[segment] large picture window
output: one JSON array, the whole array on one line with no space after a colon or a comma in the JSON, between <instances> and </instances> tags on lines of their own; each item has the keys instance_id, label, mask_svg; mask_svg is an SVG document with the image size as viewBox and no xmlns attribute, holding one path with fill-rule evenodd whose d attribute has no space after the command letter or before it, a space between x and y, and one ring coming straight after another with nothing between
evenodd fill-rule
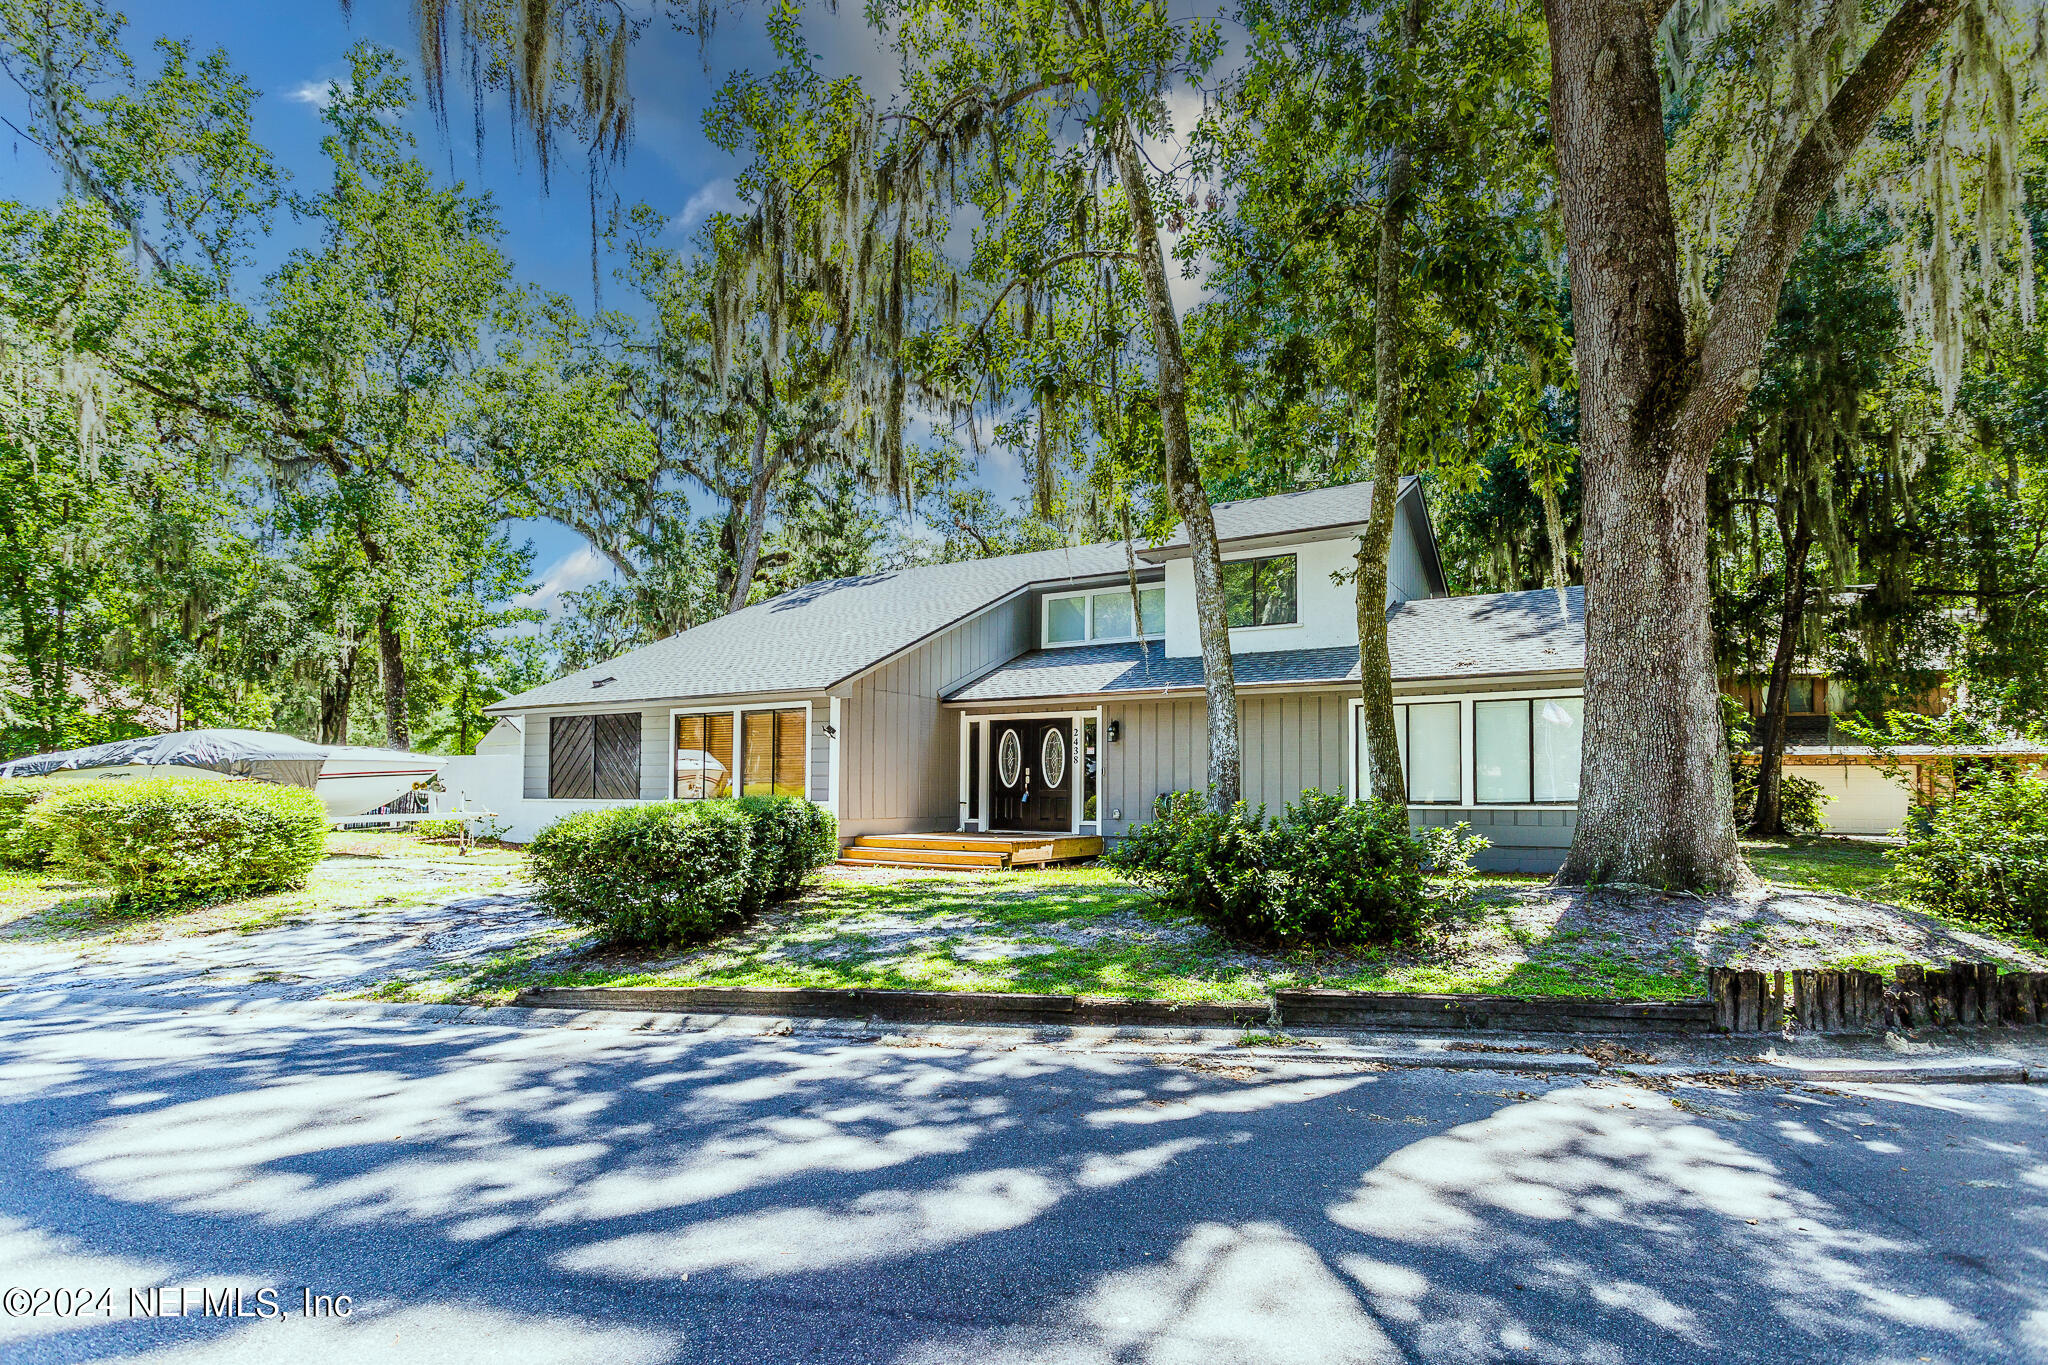
<instances>
[{"instance_id":1,"label":"large picture window","mask_svg":"<svg viewBox=\"0 0 2048 1365\"><path fill-rule=\"evenodd\" d=\"M1578 801L1583 701L1575 696L1474 702L1475 797L1479 803L1538 804L1568 804Z\"/></svg>"},{"instance_id":2,"label":"large picture window","mask_svg":"<svg viewBox=\"0 0 2048 1365\"><path fill-rule=\"evenodd\" d=\"M1139 624L1146 639L1159 639L1164 633L1164 588L1155 586L1140 588L1138 615L1134 618L1129 587L1085 593L1067 594L1045 598L1045 642L1049 645L1063 645L1137 639Z\"/></svg>"},{"instance_id":3,"label":"large picture window","mask_svg":"<svg viewBox=\"0 0 2048 1365\"><path fill-rule=\"evenodd\" d=\"M1290 554L1251 560L1230 561L1222 565L1222 581L1225 593L1228 625L1233 628L1285 625L1297 623L1296 557Z\"/></svg>"},{"instance_id":4,"label":"large picture window","mask_svg":"<svg viewBox=\"0 0 2048 1365\"><path fill-rule=\"evenodd\" d=\"M550 718L548 792L550 799L565 800L586 799L635 800L639 798L640 718L638 713L562 716Z\"/></svg>"}]
</instances>

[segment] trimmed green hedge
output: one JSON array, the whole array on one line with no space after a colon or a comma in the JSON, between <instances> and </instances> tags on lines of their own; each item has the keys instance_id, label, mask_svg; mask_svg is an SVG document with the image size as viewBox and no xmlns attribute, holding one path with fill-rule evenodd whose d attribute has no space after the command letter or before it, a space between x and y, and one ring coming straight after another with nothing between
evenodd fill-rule
<instances>
[{"instance_id":1,"label":"trimmed green hedge","mask_svg":"<svg viewBox=\"0 0 2048 1365\"><path fill-rule=\"evenodd\" d=\"M1996 777L1982 780L1945 799L1917 808L1906 824L1907 843L1890 852L1898 882L1918 901L1939 913L2018 930L2048 942L2048 779Z\"/></svg>"},{"instance_id":2,"label":"trimmed green hedge","mask_svg":"<svg viewBox=\"0 0 2048 1365\"><path fill-rule=\"evenodd\" d=\"M40 778L0 779L0 866L24 869L36 869L46 865L51 853L48 831L28 820L30 810L39 800L67 785Z\"/></svg>"},{"instance_id":3,"label":"trimmed green hedge","mask_svg":"<svg viewBox=\"0 0 2048 1365\"><path fill-rule=\"evenodd\" d=\"M328 817L318 797L308 789L255 782L166 778L66 784L32 806L28 826L48 839L52 862L82 880L113 885L117 906L154 907L215 900L300 886L325 854Z\"/></svg>"},{"instance_id":4,"label":"trimmed green hedge","mask_svg":"<svg viewBox=\"0 0 2048 1365\"><path fill-rule=\"evenodd\" d=\"M1463 825L1411 832L1406 807L1383 801L1349 802L1310 788L1275 821L1268 821L1263 807L1212 812L1195 792L1171 793L1158 799L1153 821L1135 828L1104 860L1131 880L1155 890L1161 902L1240 940L1264 946L1381 944L1414 939L1435 910L1464 898L1472 884L1471 855L1488 844Z\"/></svg>"},{"instance_id":5,"label":"trimmed green hedge","mask_svg":"<svg viewBox=\"0 0 2048 1365\"><path fill-rule=\"evenodd\" d=\"M672 946L704 939L798 890L813 870L838 855L837 821L820 807L795 797L752 797L739 799L635 804L577 813L540 830L528 851L543 906L565 919L594 926L604 938L615 943Z\"/></svg>"}]
</instances>

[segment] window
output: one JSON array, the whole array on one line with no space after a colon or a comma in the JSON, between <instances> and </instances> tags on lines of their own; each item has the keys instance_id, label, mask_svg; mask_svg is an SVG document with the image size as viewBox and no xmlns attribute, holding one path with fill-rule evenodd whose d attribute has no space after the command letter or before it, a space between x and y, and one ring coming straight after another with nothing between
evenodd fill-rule
<instances>
[{"instance_id":1,"label":"window","mask_svg":"<svg viewBox=\"0 0 2048 1365\"><path fill-rule=\"evenodd\" d=\"M552 717L549 727L549 799L566 800L585 799L634 800L639 799L640 717L638 713Z\"/></svg>"},{"instance_id":2,"label":"window","mask_svg":"<svg viewBox=\"0 0 2048 1365\"><path fill-rule=\"evenodd\" d=\"M1788 712L1794 714L1813 714L1816 709L1814 702L1816 687L1815 679L1811 677L1794 677L1789 680Z\"/></svg>"},{"instance_id":3,"label":"window","mask_svg":"<svg viewBox=\"0 0 2048 1365\"><path fill-rule=\"evenodd\" d=\"M804 777L806 752L805 709L799 708L783 710L742 712L741 794L746 796L767 795L803 797L806 792Z\"/></svg>"},{"instance_id":4,"label":"window","mask_svg":"<svg viewBox=\"0 0 2048 1365\"><path fill-rule=\"evenodd\" d=\"M735 725L732 712L677 715L675 722L675 797L679 800L713 799L733 795Z\"/></svg>"},{"instance_id":5,"label":"window","mask_svg":"<svg viewBox=\"0 0 2048 1365\"><path fill-rule=\"evenodd\" d=\"M1290 554L1251 560L1232 561L1222 565L1222 580L1225 593L1228 624L1232 628L1240 628L1294 624L1297 620L1296 558Z\"/></svg>"},{"instance_id":6,"label":"window","mask_svg":"<svg viewBox=\"0 0 2048 1365\"><path fill-rule=\"evenodd\" d=\"M1574 697L1474 702L1475 797L1480 803L1559 804L1578 800L1582 718L1582 700Z\"/></svg>"},{"instance_id":7,"label":"window","mask_svg":"<svg viewBox=\"0 0 2048 1365\"><path fill-rule=\"evenodd\" d=\"M1401 738L1405 781L1410 802L1421 804L1454 804L1463 800L1459 703L1447 702L1397 706L1397 726Z\"/></svg>"},{"instance_id":8,"label":"window","mask_svg":"<svg viewBox=\"0 0 2048 1365\"><path fill-rule=\"evenodd\" d=\"M1045 643L1049 645L1078 644L1093 641L1136 640L1138 632L1134 630L1131 595L1127 586L1114 589L1049 597L1045 601ZM1164 588L1155 586L1140 588L1138 622L1147 639L1161 638L1164 628Z\"/></svg>"},{"instance_id":9,"label":"window","mask_svg":"<svg viewBox=\"0 0 2048 1365\"><path fill-rule=\"evenodd\" d=\"M1083 795L1082 823L1098 822L1098 782L1099 778L1098 727L1096 717L1090 716L1082 721Z\"/></svg>"},{"instance_id":10,"label":"window","mask_svg":"<svg viewBox=\"0 0 2048 1365\"><path fill-rule=\"evenodd\" d=\"M1088 638L1087 598L1080 596L1049 599L1047 603L1047 642L1052 643L1081 643Z\"/></svg>"},{"instance_id":11,"label":"window","mask_svg":"<svg viewBox=\"0 0 2048 1365\"><path fill-rule=\"evenodd\" d=\"M1410 804L1459 804L1463 798L1459 703L1453 702L1396 705L1395 726L1403 767L1404 779ZM1361 723L1357 731L1356 789L1362 796L1370 790L1366 740ZM1354 714L1361 714L1354 704Z\"/></svg>"}]
</instances>

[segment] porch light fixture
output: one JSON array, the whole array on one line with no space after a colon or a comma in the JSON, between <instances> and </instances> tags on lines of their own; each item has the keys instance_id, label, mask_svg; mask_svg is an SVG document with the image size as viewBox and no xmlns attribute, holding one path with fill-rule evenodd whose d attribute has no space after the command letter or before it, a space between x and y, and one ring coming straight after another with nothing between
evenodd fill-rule
<instances>
[{"instance_id":1,"label":"porch light fixture","mask_svg":"<svg viewBox=\"0 0 2048 1365\"><path fill-rule=\"evenodd\" d=\"M1109 720L1106 729L1106 743L1113 744L1118 743L1120 736L1120 720Z\"/></svg>"}]
</instances>

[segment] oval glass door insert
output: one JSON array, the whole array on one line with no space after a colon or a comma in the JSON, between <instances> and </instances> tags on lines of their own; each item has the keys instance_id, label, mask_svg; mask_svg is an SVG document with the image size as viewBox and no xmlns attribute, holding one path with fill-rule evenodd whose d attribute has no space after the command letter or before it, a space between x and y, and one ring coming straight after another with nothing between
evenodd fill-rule
<instances>
[{"instance_id":1,"label":"oval glass door insert","mask_svg":"<svg viewBox=\"0 0 2048 1365\"><path fill-rule=\"evenodd\" d=\"M1057 789L1062 785L1065 774L1066 758L1066 744L1064 731L1060 729L1050 729L1045 732L1042 744L1041 763L1041 773L1046 788Z\"/></svg>"},{"instance_id":2,"label":"oval glass door insert","mask_svg":"<svg viewBox=\"0 0 2048 1365\"><path fill-rule=\"evenodd\" d=\"M1021 772L1021 741L1016 730L1012 728L1004 731L999 742L997 758L997 772L1003 786L1008 788L1017 786Z\"/></svg>"}]
</instances>

